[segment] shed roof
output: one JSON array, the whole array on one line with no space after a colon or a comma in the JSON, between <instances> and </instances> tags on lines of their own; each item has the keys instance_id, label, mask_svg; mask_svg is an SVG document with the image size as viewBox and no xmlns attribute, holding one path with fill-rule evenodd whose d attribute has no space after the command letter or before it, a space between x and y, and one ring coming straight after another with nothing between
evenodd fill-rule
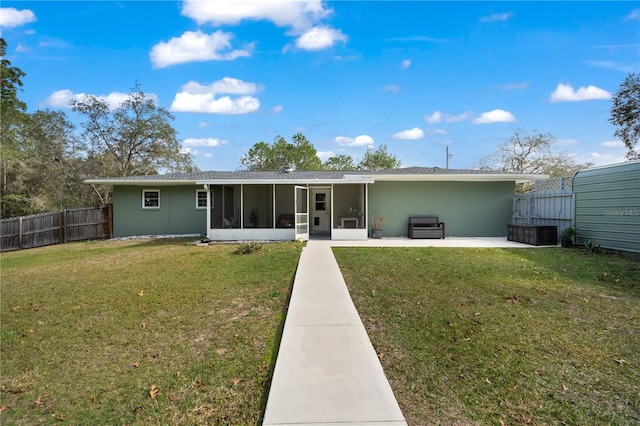
<instances>
[{"instance_id":1,"label":"shed roof","mask_svg":"<svg viewBox=\"0 0 640 426\"><path fill-rule=\"evenodd\" d=\"M547 177L546 175L534 174L500 173L496 172L467 169L445 169L437 167L409 167L387 170L365 171L227 171L210 171L186 173L171 173L159 175L133 176L90 179L84 182L89 184L114 185L188 185L211 184L235 184L246 183L262 184L277 183L300 184L355 183L373 183L377 181L513 181L518 183Z\"/></svg>"}]
</instances>

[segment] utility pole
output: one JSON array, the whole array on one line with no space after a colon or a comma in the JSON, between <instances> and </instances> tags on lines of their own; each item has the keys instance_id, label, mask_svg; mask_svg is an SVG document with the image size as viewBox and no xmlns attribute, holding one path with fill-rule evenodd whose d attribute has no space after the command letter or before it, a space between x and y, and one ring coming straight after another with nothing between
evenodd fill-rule
<instances>
[{"instance_id":1,"label":"utility pole","mask_svg":"<svg viewBox=\"0 0 640 426\"><path fill-rule=\"evenodd\" d=\"M448 144L446 147L446 169L449 169L449 159L454 155L449 153Z\"/></svg>"}]
</instances>

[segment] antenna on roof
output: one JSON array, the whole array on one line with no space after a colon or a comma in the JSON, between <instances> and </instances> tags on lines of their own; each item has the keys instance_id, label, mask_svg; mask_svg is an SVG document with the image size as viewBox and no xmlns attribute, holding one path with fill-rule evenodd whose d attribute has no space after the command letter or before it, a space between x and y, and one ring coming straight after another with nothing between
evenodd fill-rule
<instances>
[{"instance_id":1,"label":"antenna on roof","mask_svg":"<svg viewBox=\"0 0 640 426\"><path fill-rule=\"evenodd\" d=\"M446 147L446 169L449 169L449 159L454 155L449 153L448 144Z\"/></svg>"}]
</instances>

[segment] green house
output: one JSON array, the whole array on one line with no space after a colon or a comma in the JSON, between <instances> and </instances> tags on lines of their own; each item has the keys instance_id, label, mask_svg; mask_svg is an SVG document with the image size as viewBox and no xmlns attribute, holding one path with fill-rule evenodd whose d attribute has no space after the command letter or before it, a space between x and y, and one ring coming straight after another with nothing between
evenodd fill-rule
<instances>
[{"instance_id":1,"label":"green house","mask_svg":"<svg viewBox=\"0 0 640 426\"><path fill-rule=\"evenodd\" d=\"M546 177L535 174L510 174L469 170L442 169L435 167L412 167L381 171L293 171L286 168L279 172L217 171L99 179L89 180L85 183L113 186L113 220L114 236L200 234L212 240L228 241L309 239L316 234L336 240L363 240L369 237L374 219L383 218L383 237L406 237L408 218L412 216L436 216L446 224L446 236L469 237L494 237L506 235L506 224L511 221L515 184Z\"/></svg>"}]
</instances>

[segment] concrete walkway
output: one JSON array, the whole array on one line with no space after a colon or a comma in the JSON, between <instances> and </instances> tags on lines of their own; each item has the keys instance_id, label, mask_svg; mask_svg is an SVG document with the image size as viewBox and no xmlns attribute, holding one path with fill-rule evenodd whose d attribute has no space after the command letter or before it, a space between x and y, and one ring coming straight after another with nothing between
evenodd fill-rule
<instances>
[{"instance_id":1,"label":"concrete walkway","mask_svg":"<svg viewBox=\"0 0 640 426\"><path fill-rule=\"evenodd\" d=\"M328 241L309 241L301 254L267 404L263 425L354 425L398 426L406 424L377 356L352 301Z\"/></svg>"},{"instance_id":2,"label":"concrete walkway","mask_svg":"<svg viewBox=\"0 0 640 426\"><path fill-rule=\"evenodd\" d=\"M379 240L349 241L310 240L301 254L267 404L263 425L350 425L400 426L406 423L376 354L353 303L331 249L332 246L359 246L382 247L387 246L486 247L529 248L533 246L508 241L503 238L450 238L443 240L413 240L400 238Z\"/></svg>"}]
</instances>

